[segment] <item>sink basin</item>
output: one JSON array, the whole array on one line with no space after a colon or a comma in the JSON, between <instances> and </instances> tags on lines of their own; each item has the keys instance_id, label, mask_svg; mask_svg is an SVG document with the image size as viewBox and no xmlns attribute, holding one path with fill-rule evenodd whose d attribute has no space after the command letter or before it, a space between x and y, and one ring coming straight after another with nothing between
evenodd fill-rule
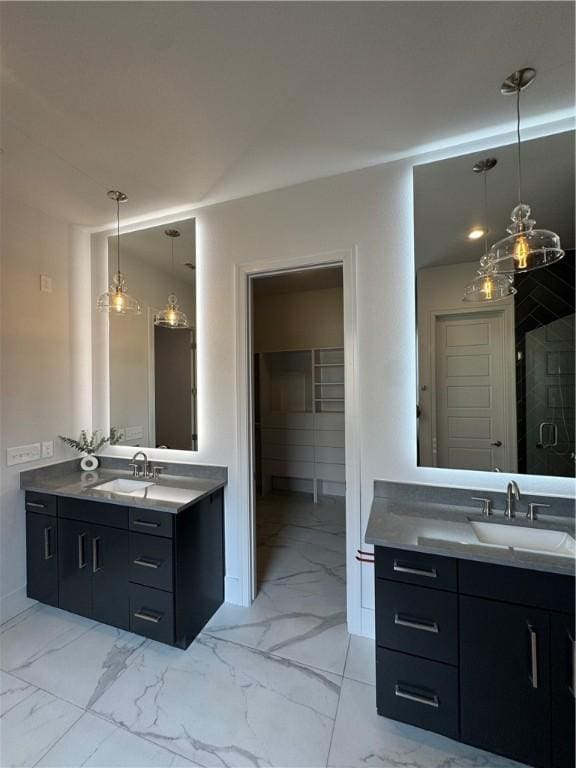
<instances>
[{"instance_id":1,"label":"sink basin","mask_svg":"<svg viewBox=\"0 0 576 768\"><path fill-rule=\"evenodd\" d=\"M541 529L512 525L503 525L473 521L471 525L477 538L482 543L495 546L508 547L519 550L551 554L558 556L571 557L576 557L576 540L566 532L560 531Z\"/></svg>"},{"instance_id":2,"label":"sink basin","mask_svg":"<svg viewBox=\"0 0 576 768\"><path fill-rule=\"evenodd\" d=\"M151 482L127 479L116 479L94 487L93 490L105 491L119 494L130 495L136 495L155 484Z\"/></svg>"}]
</instances>

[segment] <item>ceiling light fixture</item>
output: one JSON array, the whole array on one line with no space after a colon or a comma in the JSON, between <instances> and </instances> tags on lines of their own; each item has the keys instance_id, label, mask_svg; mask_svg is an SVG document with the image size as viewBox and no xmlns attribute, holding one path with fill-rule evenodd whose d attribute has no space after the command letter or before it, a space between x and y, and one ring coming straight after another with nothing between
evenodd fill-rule
<instances>
[{"instance_id":1,"label":"ceiling light fixture","mask_svg":"<svg viewBox=\"0 0 576 768\"><path fill-rule=\"evenodd\" d=\"M481 267L477 272L478 276L465 286L463 300L470 303L493 302L501 300L513 295L517 292L512 283L512 278L508 275L495 273L490 264L483 264L481 259ZM487 173L497 165L497 158L486 158L474 164L472 171L477 174L482 174L483 180L484 228L477 228L484 238L484 256L488 250L487 234L488 209Z\"/></svg>"},{"instance_id":2,"label":"ceiling light fixture","mask_svg":"<svg viewBox=\"0 0 576 768\"><path fill-rule=\"evenodd\" d=\"M108 312L112 314L126 315L127 314L137 315L141 314L142 309L139 301L128 294L127 289L126 282L120 268L120 203L127 201L127 195L117 190L112 190L107 193L108 198L116 201L117 227L117 239L116 243L117 249L117 270L108 291L100 295L97 302L97 309L102 312Z\"/></svg>"},{"instance_id":3,"label":"ceiling light fixture","mask_svg":"<svg viewBox=\"0 0 576 768\"><path fill-rule=\"evenodd\" d=\"M476 240L481 238L482 237L486 234L486 232L483 228L479 227L474 227L468 234L468 239L472 240Z\"/></svg>"},{"instance_id":4,"label":"ceiling light fixture","mask_svg":"<svg viewBox=\"0 0 576 768\"><path fill-rule=\"evenodd\" d=\"M507 228L508 236L494 243L484 258L484 266L490 267L494 273L505 274L523 273L547 266L560 260L564 255L558 235L552 231L534 228L536 221L530 218L531 210L530 206L522 202L522 170L520 120L520 93L534 81L537 71L532 68L525 68L514 72L502 83L501 90L502 95L516 95L517 169L517 187L518 203L512 211L511 216L512 224Z\"/></svg>"},{"instance_id":5,"label":"ceiling light fixture","mask_svg":"<svg viewBox=\"0 0 576 768\"><path fill-rule=\"evenodd\" d=\"M168 295L168 301L166 307L161 311L155 314L154 319L154 325L175 329L189 328L189 326L186 314L180 310L176 294L173 292ZM180 231L173 229L167 229L164 233L171 241L171 267L172 283L174 283L174 240L180 236Z\"/></svg>"}]
</instances>

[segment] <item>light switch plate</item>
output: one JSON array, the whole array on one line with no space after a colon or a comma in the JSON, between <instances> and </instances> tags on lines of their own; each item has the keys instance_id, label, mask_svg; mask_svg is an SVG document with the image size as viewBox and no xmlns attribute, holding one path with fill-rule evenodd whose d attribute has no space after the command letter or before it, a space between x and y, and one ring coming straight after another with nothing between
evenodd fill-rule
<instances>
[{"instance_id":1,"label":"light switch plate","mask_svg":"<svg viewBox=\"0 0 576 768\"><path fill-rule=\"evenodd\" d=\"M54 450L54 446L53 441L43 441L41 448L41 454L42 458L49 458L53 456Z\"/></svg>"},{"instance_id":2,"label":"light switch plate","mask_svg":"<svg viewBox=\"0 0 576 768\"><path fill-rule=\"evenodd\" d=\"M52 293L52 277L45 275L40 275L40 291L45 292Z\"/></svg>"},{"instance_id":3,"label":"light switch plate","mask_svg":"<svg viewBox=\"0 0 576 768\"><path fill-rule=\"evenodd\" d=\"M13 447L7 449L7 466L12 466L37 460L41 458L41 447L39 442L34 444L31 444Z\"/></svg>"}]
</instances>

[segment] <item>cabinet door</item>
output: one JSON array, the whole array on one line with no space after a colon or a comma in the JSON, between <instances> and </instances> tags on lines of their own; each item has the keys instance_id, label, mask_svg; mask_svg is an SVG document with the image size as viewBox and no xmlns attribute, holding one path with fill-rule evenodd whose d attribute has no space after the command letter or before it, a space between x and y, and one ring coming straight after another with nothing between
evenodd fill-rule
<instances>
[{"instance_id":1,"label":"cabinet door","mask_svg":"<svg viewBox=\"0 0 576 768\"><path fill-rule=\"evenodd\" d=\"M127 630L129 626L129 532L105 526L92 525L90 529L91 533L90 550L90 570L92 578L92 616L95 620Z\"/></svg>"},{"instance_id":2,"label":"cabinet door","mask_svg":"<svg viewBox=\"0 0 576 768\"><path fill-rule=\"evenodd\" d=\"M58 553L57 530L57 518L43 514L27 512L26 517L27 582L27 597L58 607Z\"/></svg>"},{"instance_id":3,"label":"cabinet door","mask_svg":"<svg viewBox=\"0 0 576 768\"><path fill-rule=\"evenodd\" d=\"M91 574L89 563L90 528L86 523L78 522L73 520L59 519L59 606L65 610L88 617L92 615Z\"/></svg>"},{"instance_id":4,"label":"cabinet door","mask_svg":"<svg viewBox=\"0 0 576 768\"><path fill-rule=\"evenodd\" d=\"M558 614L551 614L551 686L552 704L551 708L552 716L552 765L556 768L573 768L575 749L575 700L576 690L575 625L574 616Z\"/></svg>"},{"instance_id":5,"label":"cabinet door","mask_svg":"<svg viewBox=\"0 0 576 768\"><path fill-rule=\"evenodd\" d=\"M475 746L510 757L519 761L544 768L550 764L550 676L549 671L550 637L549 614L545 611L471 597L460 596L460 675L461 739Z\"/></svg>"}]
</instances>

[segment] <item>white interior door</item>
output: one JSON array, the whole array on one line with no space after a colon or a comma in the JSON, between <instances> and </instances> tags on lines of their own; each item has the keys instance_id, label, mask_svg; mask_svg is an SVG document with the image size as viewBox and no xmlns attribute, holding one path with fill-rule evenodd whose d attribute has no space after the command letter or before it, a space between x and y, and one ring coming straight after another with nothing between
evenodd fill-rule
<instances>
[{"instance_id":1,"label":"white interior door","mask_svg":"<svg viewBox=\"0 0 576 768\"><path fill-rule=\"evenodd\" d=\"M436 435L432 445L436 455L436 466L443 467L493 471L497 468L502 471L512 471L512 454L509 436L511 432L508 421L512 415L505 413L504 328L502 313L480 312L475 314L457 314L438 317L436 323Z\"/></svg>"},{"instance_id":2,"label":"white interior door","mask_svg":"<svg viewBox=\"0 0 576 768\"><path fill-rule=\"evenodd\" d=\"M573 476L574 472L575 368L575 315L570 315L528 332L525 339L526 365L526 423L527 473L540 475Z\"/></svg>"}]
</instances>

